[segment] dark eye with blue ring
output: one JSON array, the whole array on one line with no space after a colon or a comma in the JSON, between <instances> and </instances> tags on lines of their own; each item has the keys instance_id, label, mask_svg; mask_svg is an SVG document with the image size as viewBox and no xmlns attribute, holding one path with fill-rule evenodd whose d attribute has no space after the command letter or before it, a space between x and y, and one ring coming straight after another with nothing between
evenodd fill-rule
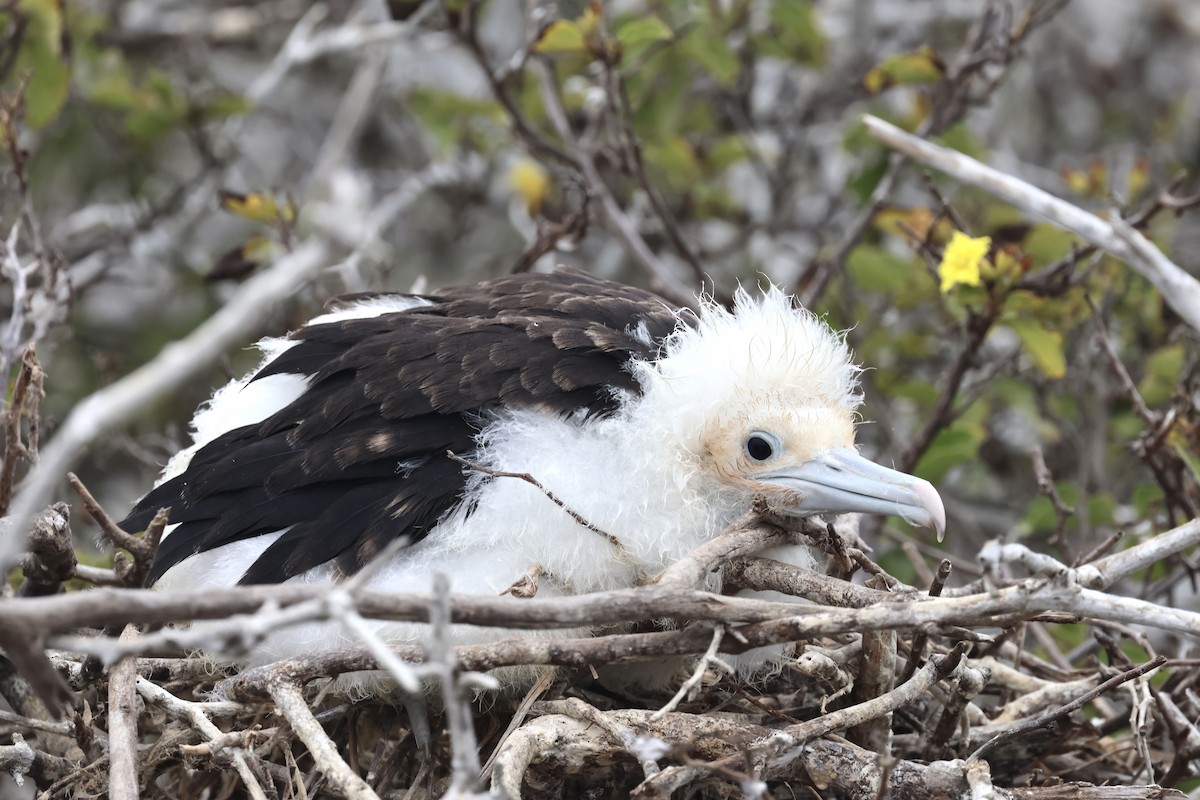
<instances>
[{"instance_id":1,"label":"dark eye with blue ring","mask_svg":"<svg viewBox=\"0 0 1200 800\"><path fill-rule=\"evenodd\" d=\"M747 439L745 444L746 452L752 460L759 462L765 462L775 455L775 446L772 440L773 438L756 432L751 434Z\"/></svg>"}]
</instances>

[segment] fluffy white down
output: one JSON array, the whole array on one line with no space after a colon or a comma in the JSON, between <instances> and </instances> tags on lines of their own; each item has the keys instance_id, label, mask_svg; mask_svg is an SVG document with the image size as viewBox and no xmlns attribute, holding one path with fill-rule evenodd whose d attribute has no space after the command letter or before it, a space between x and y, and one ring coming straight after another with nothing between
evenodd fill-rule
<instances>
[{"instance_id":1,"label":"fluffy white down","mask_svg":"<svg viewBox=\"0 0 1200 800\"><path fill-rule=\"evenodd\" d=\"M621 547L581 525L534 487L517 479L472 479L475 511L453 510L427 538L406 550L375 575L373 588L426 592L435 571L448 575L454 592L498 595L535 568L543 570L538 596L558 596L628 586L654 574L723 530L751 500L702 467L704 432L744 413L748 390L769 392L770 400L794 407L836 407L848 414L857 409L856 375L844 342L811 314L793 309L785 294L772 288L758 297L739 291L733 313L705 303L694 328L682 325L669 339L662 359L631 365L644 391L608 419L556 418L534 411L500 413L480 432L478 460L493 469L531 473L569 507L621 542ZM182 472L195 449L229 429L264 419L300 396L308 384L303 376L280 376L248 385L250 375L221 389L195 420L196 445L173 459L163 479ZM157 585L164 588L219 588L231 586L279 532L193 556L168 571ZM253 663L262 663L352 642L352 636L327 624L310 624L278 632L252 654ZM412 306L413 301L396 297L371 300L319 318L314 323L375 315ZM393 644L422 641L423 625L377 621L377 631ZM494 640L509 632L460 626L454 632L459 644ZM265 364L291 346L287 339L262 342ZM309 582L329 580L332 570L323 566L292 580ZM540 635L556 638L583 635L584 631L542 631ZM807 553L787 553L788 559L812 565Z\"/></svg>"}]
</instances>

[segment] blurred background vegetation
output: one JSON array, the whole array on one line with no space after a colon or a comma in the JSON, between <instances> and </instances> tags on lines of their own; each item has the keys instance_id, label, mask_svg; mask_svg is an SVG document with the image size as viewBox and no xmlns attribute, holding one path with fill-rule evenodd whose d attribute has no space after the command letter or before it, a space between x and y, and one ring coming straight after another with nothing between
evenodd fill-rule
<instances>
[{"instance_id":1,"label":"blurred background vegetation","mask_svg":"<svg viewBox=\"0 0 1200 800\"><path fill-rule=\"evenodd\" d=\"M1200 228L1188 211L1200 144L1200 6L1188 0L1083 0L623 1L606 4L509 0L205 3L158 0L13 0L0 6L0 67L7 162L0 197L0 232L23 263L41 263L22 292L6 266L3 302L25 312L3 352L11 398L23 344L32 339L46 374L41 439L84 397L139 366L239 293L246 275L307 239L322 239L335 255L320 276L261 317L260 334L282 336L338 294L469 282L513 270L566 264L652 288L679 302L702 288L720 298L769 278L845 330L862 364L867 400L860 437L868 454L933 480L947 500L950 548L964 579L987 538L1019 539L1072 561L1121 529L1132 542L1194 515L1197 496L1196 341L1148 283L1079 240L973 190L906 164L866 136L859 116L868 111L951 146L1091 210L1129 217L1181 266L1200 268ZM121 517L187 437L187 420L212 389L255 363L256 354L240 348L88 450L77 471L112 513ZM923 579L913 545L933 564L942 552L897 523L867 527L879 558L902 578ZM991 239L981 283L941 288L936 267L954 230ZM397 192L419 190L376 237L369 222ZM1162 589L1189 597L1188 568Z\"/></svg>"}]
</instances>

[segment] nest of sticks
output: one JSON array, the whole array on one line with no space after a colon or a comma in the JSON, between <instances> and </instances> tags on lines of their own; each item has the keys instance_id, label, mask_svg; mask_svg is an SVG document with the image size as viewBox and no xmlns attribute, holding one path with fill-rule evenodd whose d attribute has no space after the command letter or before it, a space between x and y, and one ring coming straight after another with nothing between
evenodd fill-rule
<instances>
[{"instance_id":1,"label":"nest of sticks","mask_svg":"<svg viewBox=\"0 0 1200 800\"><path fill-rule=\"evenodd\" d=\"M830 528L753 514L643 587L555 600L538 599L535 574L510 597L386 594L364 590L356 578L331 586L243 587L220 594L129 589L154 547L155 530L130 538L100 515L116 545L131 552L108 571L75 563L65 505L43 514L24 565L25 584L0 602L0 691L11 710L0 711L0 769L36 786L40 798L83 797L428 798L432 797L653 798L1135 798L1182 796L1200 753L1197 659L1186 659L1200 629L1200 613L1171 607L1170 596L1191 577L1183 552L1200 541L1200 522L1191 522L1112 553L1114 542L1070 566L1018 544L988 544L966 580L944 559L932 572L914 548L906 548L924 585L905 585L874 562L860 544ZM211 654L241 653L272 629L314 619L339 620L360 644L250 670ZM600 634L587 639L553 640L534 634L478 645L450 646L452 623L530 630L592 625ZM602 676L611 665L648 661L679 672L668 689L656 694L614 689ZM429 646L389 648L362 623L367 618L428 620ZM728 656L773 643L791 649L776 671L747 682L730 673ZM824 574L757 557L762 548L800 539L827 554ZM386 684L408 687L355 698L335 689L338 674L375 669ZM500 689L490 670L516 666L537 679ZM804 600L801 604L733 595L740 589L771 590ZM724 595L704 591L706 576L723 569Z\"/></svg>"}]
</instances>

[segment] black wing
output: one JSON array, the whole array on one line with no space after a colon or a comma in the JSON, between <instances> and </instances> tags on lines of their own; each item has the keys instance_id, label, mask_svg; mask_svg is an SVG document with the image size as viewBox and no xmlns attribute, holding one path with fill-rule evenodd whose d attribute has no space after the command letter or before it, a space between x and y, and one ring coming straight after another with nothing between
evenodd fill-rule
<instances>
[{"instance_id":1,"label":"black wing","mask_svg":"<svg viewBox=\"0 0 1200 800\"><path fill-rule=\"evenodd\" d=\"M417 542L462 498L467 478L462 466L445 455L449 451L471 460L481 417L496 409L536 407L554 413L601 416L614 412L620 392L641 392L625 365L633 358L654 358L658 345L680 322L670 307L654 294L573 271L514 275L425 297L431 304L370 318L307 326L291 335L298 343L265 366L254 379L276 374L308 374L311 387L297 400L261 423L232 430L197 451L185 472L148 493L121 524L127 530L142 530L159 507L171 506L171 522L181 524L161 545L150 576L151 583L190 555L291 526L242 576L241 583L276 583L333 560L342 572L352 574L398 536Z\"/></svg>"}]
</instances>

